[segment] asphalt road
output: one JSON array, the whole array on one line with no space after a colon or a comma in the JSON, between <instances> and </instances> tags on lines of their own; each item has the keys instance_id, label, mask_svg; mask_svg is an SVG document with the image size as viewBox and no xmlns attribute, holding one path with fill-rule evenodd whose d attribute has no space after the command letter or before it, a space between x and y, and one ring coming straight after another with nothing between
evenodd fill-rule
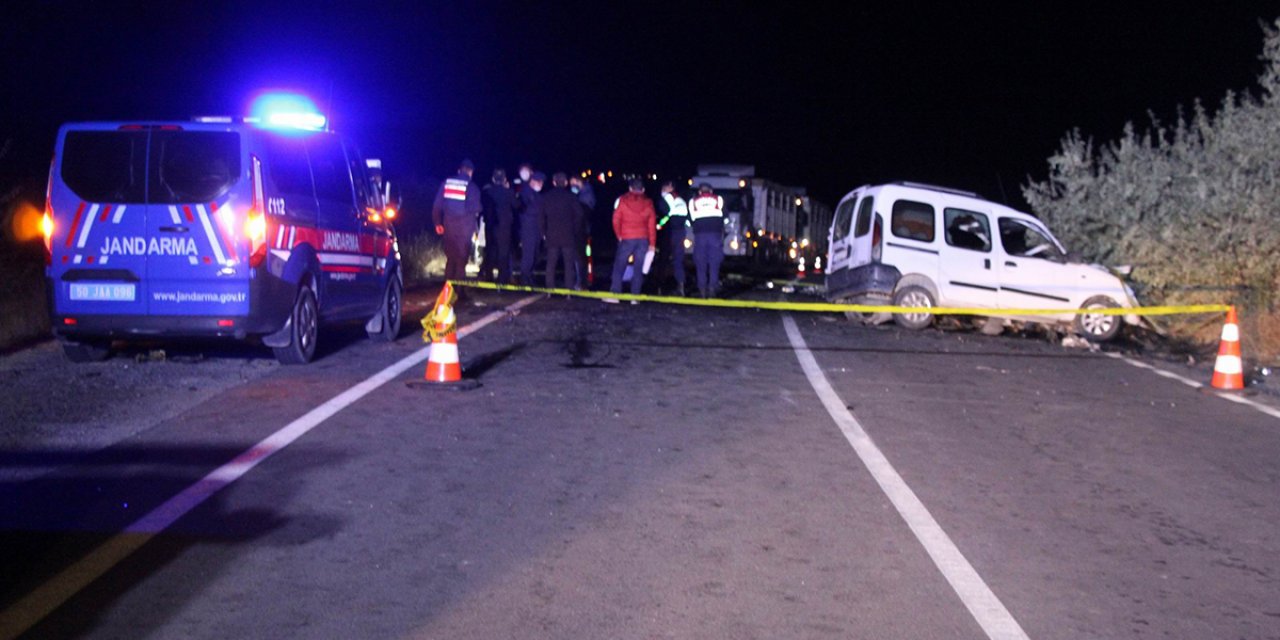
<instances>
[{"instance_id":1,"label":"asphalt road","mask_svg":"<svg viewBox=\"0 0 1280 640\"><path fill-rule=\"evenodd\" d=\"M954 586L902 513L815 392L777 313L540 299L461 340L463 363L484 385L467 393L409 388L421 365L338 411L160 532L120 534L124 528L304 414L422 347L415 334L381 345L341 332L311 367L277 367L252 350L211 348L187 359L122 357L84 367L63 366L48 346L2 358L5 449L0 452L0 610L14 616L16 604L91 564L99 576L30 628L28 637L161 638L982 638L988 634L969 608L972 584ZM1280 625L1280 420L1102 355L1027 339L855 326L832 315L793 318L832 391L982 583L1030 638L1279 638ZM519 297L482 294L459 314L464 325ZM123 541L137 550L96 564L84 560Z\"/></svg>"}]
</instances>

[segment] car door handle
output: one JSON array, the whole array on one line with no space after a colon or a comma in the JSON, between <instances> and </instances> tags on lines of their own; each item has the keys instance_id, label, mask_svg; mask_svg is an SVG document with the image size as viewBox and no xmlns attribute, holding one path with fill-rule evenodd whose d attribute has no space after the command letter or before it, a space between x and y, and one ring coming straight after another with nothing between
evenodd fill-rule
<instances>
[{"instance_id":1,"label":"car door handle","mask_svg":"<svg viewBox=\"0 0 1280 640\"><path fill-rule=\"evenodd\" d=\"M1017 263L1010 261L1006 261L1003 266L1010 267L1018 267Z\"/></svg>"},{"instance_id":2,"label":"car door handle","mask_svg":"<svg viewBox=\"0 0 1280 640\"><path fill-rule=\"evenodd\" d=\"M990 259L984 259L984 268L988 270L991 268L991 263Z\"/></svg>"}]
</instances>

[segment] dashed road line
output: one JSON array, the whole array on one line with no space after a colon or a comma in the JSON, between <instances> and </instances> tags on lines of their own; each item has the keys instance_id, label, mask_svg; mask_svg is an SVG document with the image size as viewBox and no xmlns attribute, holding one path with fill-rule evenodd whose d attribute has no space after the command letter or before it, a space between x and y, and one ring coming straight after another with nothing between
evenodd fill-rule
<instances>
[{"instance_id":1,"label":"dashed road line","mask_svg":"<svg viewBox=\"0 0 1280 640\"><path fill-rule=\"evenodd\" d=\"M0 639L10 640L24 633L82 590L143 546L153 537L271 456L283 449L339 412L426 359L430 349L427 345L318 406L218 468L156 508L0 613ZM458 329L458 338L463 338L544 297L535 294Z\"/></svg>"},{"instance_id":2,"label":"dashed road line","mask_svg":"<svg viewBox=\"0 0 1280 640\"><path fill-rule=\"evenodd\" d=\"M1004 640L1021 640L1029 638L1017 621L972 566L867 433L835 391L811 352L792 317L783 315L784 327L803 371L828 412L871 475L894 506L945 578L989 638Z\"/></svg>"},{"instance_id":3,"label":"dashed road line","mask_svg":"<svg viewBox=\"0 0 1280 640\"><path fill-rule=\"evenodd\" d=\"M1111 358L1123 361L1137 368L1147 370L1159 376L1176 381L1196 389L1204 389L1207 385L1183 376L1131 358L1121 354L1108 352L1103 354ZM1243 396L1227 392L1213 392L1213 395L1228 401L1250 407L1266 415L1280 419L1280 410Z\"/></svg>"}]
</instances>

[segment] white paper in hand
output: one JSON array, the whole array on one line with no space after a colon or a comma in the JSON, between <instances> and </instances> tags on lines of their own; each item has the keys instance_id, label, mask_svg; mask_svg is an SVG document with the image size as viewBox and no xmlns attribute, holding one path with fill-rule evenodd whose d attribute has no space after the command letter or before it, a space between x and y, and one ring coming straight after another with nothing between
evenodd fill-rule
<instances>
[{"instance_id":1,"label":"white paper in hand","mask_svg":"<svg viewBox=\"0 0 1280 640\"><path fill-rule=\"evenodd\" d=\"M647 275L650 271L651 266L655 255L655 251L652 247L646 252L643 264L642 272Z\"/></svg>"}]
</instances>

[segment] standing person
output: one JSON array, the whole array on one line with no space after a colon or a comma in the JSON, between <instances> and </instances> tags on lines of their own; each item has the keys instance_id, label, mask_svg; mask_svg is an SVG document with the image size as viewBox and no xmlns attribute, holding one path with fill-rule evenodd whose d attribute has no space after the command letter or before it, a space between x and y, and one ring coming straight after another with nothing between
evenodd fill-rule
<instances>
[{"instance_id":1,"label":"standing person","mask_svg":"<svg viewBox=\"0 0 1280 640\"><path fill-rule=\"evenodd\" d=\"M714 297L718 293L719 283L719 271L723 258L724 223L723 218L724 201L722 197L715 195L710 185L703 182L699 188L699 193L692 201L689 208L692 227L694 234L694 257L697 285L702 298Z\"/></svg>"},{"instance_id":2,"label":"standing person","mask_svg":"<svg viewBox=\"0 0 1280 640\"><path fill-rule=\"evenodd\" d=\"M652 201L644 195L644 184L639 178L630 181L629 192L616 199L612 222L613 229L619 241L612 272L610 290L614 293L620 293L624 274L629 258L634 262L633 275L631 282L631 294L641 293L644 278L643 267L646 253L656 248L656 214ZM608 298L606 302L617 303L618 299Z\"/></svg>"},{"instance_id":3,"label":"standing person","mask_svg":"<svg viewBox=\"0 0 1280 640\"><path fill-rule=\"evenodd\" d=\"M518 165L517 176L514 182L515 184L515 190L517 194L522 191L530 180L533 174L533 168L531 163L525 162Z\"/></svg>"},{"instance_id":4,"label":"standing person","mask_svg":"<svg viewBox=\"0 0 1280 640\"><path fill-rule=\"evenodd\" d=\"M668 225L668 241L671 254L673 272L677 286L677 296L685 296L686 271L684 266L685 252L685 230L690 225L687 202L676 193L673 182L667 181L662 185L661 192L662 199L659 203L662 215L657 225L660 230Z\"/></svg>"},{"instance_id":5,"label":"standing person","mask_svg":"<svg viewBox=\"0 0 1280 640\"><path fill-rule=\"evenodd\" d=\"M528 181L518 194L522 209L520 220L521 264L520 284L534 287L533 272L542 238L542 230L545 225L543 203L541 193L545 180L545 175L540 172L530 173Z\"/></svg>"},{"instance_id":6,"label":"standing person","mask_svg":"<svg viewBox=\"0 0 1280 640\"><path fill-rule=\"evenodd\" d=\"M515 196L511 188L504 169L499 168L494 170L491 182L482 189L483 218L485 222L486 238L486 257L482 273L485 278L493 277L492 271L495 267L498 272L496 282L500 284L510 284L512 273L512 261L511 252L514 232Z\"/></svg>"},{"instance_id":7,"label":"standing person","mask_svg":"<svg viewBox=\"0 0 1280 640\"><path fill-rule=\"evenodd\" d=\"M456 175L444 181L436 194L433 205L432 216L436 232L443 236L446 259L445 279L450 280L464 279L466 275L466 264L471 252L471 240L476 230L477 220L482 208L479 190L471 180L475 168L470 160L462 160Z\"/></svg>"},{"instance_id":8,"label":"standing person","mask_svg":"<svg viewBox=\"0 0 1280 640\"><path fill-rule=\"evenodd\" d=\"M576 242L577 256L576 264L577 280L580 288L586 285L588 272L587 265L588 256L586 250L590 240L591 225L597 201L591 184L575 174L570 177L570 191L576 195L583 209L583 217L579 235Z\"/></svg>"},{"instance_id":9,"label":"standing person","mask_svg":"<svg viewBox=\"0 0 1280 640\"><path fill-rule=\"evenodd\" d=\"M555 173L552 178L552 188L543 196L544 224L544 233L547 251L546 278L546 288L554 288L557 265L563 258L566 288L577 289L579 284L577 272L577 243L581 228L583 216L583 209L577 197L568 188L569 182L565 173Z\"/></svg>"}]
</instances>

